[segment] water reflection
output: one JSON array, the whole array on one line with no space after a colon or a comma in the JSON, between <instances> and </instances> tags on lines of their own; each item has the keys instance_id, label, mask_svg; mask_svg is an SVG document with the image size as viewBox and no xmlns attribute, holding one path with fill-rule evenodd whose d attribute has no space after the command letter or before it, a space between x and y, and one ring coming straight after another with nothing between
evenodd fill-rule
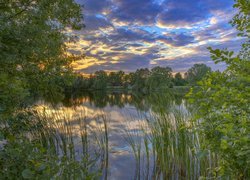
<instances>
[{"instance_id":1,"label":"water reflection","mask_svg":"<svg viewBox=\"0 0 250 180\"><path fill-rule=\"evenodd\" d=\"M167 108L174 104L179 105L183 104L183 99L184 95L182 95L178 94L178 95L171 91L164 93L154 93L150 94L134 93L122 92L124 93L118 92L111 92L97 91L93 91L91 92L83 92L80 94L75 95L65 98L63 102L63 105L67 107L77 106L87 102L91 105L92 105L98 108L104 108L108 106L112 107L116 106L120 108L124 108L127 105L133 106L142 111L147 111L151 109L154 109L155 111L160 110L167 110Z\"/></svg>"},{"instance_id":2,"label":"water reflection","mask_svg":"<svg viewBox=\"0 0 250 180\"><path fill-rule=\"evenodd\" d=\"M209 176L207 169L211 168L206 159L200 160L196 157L200 149L200 137L189 128L193 125L189 120L191 115L187 109L187 105L182 95L176 95L172 92L146 95L142 94L111 92L87 92L66 98L55 106L50 103L43 101L39 102L37 108L44 111L52 117L66 117L64 118L57 118L54 128L58 129L59 133L64 135L71 134L72 141L77 152L82 151L82 147L81 143L87 127L91 133L88 137L88 140L93 147L91 151L97 146L103 151L101 167L103 174L102 179L186 179L197 179L201 176ZM58 126L60 121L64 125ZM66 130L64 129L70 129L70 132Z\"/></svg>"}]
</instances>

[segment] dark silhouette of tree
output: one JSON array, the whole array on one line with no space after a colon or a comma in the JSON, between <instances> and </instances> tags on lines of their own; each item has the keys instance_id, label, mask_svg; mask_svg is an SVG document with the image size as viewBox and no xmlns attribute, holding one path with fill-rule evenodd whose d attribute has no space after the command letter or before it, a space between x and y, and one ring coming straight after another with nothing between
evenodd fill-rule
<instances>
[{"instance_id":1,"label":"dark silhouette of tree","mask_svg":"<svg viewBox=\"0 0 250 180\"><path fill-rule=\"evenodd\" d=\"M123 86L123 81L125 73L123 71L119 71L117 72L111 72L109 75L109 84L112 86Z\"/></svg>"},{"instance_id":2,"label":"dark silhouette of tree","mask_svg":"<svg viewBox=\"0 0 250 180\"><path fill-rule=\"evenodd\" d=\"M181 73L176 73L173 80L175 86L182 86L186 85L187 82L186 81L182 76Z\"/></svg>"}]
</instances>

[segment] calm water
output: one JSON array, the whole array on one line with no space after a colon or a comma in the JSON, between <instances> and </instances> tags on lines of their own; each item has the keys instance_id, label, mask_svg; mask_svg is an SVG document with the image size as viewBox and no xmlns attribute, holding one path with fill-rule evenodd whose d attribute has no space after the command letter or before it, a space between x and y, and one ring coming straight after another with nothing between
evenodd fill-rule
<instances>
[{"instance_id":1,"label":"calm water","mask_svg":"<svg viewBox=\"0 0 250 180\"><path fill-rule=\"evenodd\" d=\"M169 92L158 94L145 95L141 94L125 93L116 93L92 92L66 98L64 101L53 106L49 103L44 101L38 101L37 107L40 111L45 112L47 116L55 116L60 117L64 116L64 120L61 124L59 118L54 122L61 125L54 126L60 134L65 136L69 133L75 148L76 157L81 154L84 150L82 145L83 129L88 129L88 139L89 147L88 151L93 155L97 146L104 151L108 149L107 153L103 153L103 159L106 163L99 163L103 173L102 179L128 180L129 179L196 179L201 176L209 176L207 169L212 167L211 157L207 155L204 160L199 160L200 152L200 140L197 134L187 128L191 126L189 121L191 116L189 106L182 95L177 95L173 92ZM167 126L164 131L168 131L166 137L161 137L161 141L155 141L151 140L159 135L153 135L152 131L156 126L150 128L149 124L163 117L168 117L162 120L163 126ZM161 151L155 151L154 148L162 142ZM157 158L164 158L164 164ZM158 122L158 132L162 130ZM176 118L176 116L181 116L181 121ZM160 136L165 134L167 133L163 132ZM161 156L159 152L162 152Z\"/></svg>"}]
</instances>

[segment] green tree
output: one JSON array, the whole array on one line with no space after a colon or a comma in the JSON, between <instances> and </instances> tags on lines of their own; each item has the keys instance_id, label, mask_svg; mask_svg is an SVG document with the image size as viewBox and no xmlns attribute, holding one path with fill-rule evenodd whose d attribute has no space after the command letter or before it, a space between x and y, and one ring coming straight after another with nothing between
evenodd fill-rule
<instances>
[{"instance_id":1,"label":"green tree","mask_svg":"<svg viewBox=\"0 0 250 180\"><path fill-rule=\"evenodd\" d=\"M82 91L90 89L93 84L93 83L91 78L87 78L83 77L80 75L78 75L75 79L71 87L72 92L70 93L74 92L78 92L79 90Z\"/></svg>"},{"instance_id":2,"label":"green tree","mask_svg":"<svg viewBox=\"0 0 250 180\"><path fill-rule=\"evenodd\" d=\"M109 75L109 81L111 86L123 86L124 77L125 73L123 71L119 71L117 72L111 72Z\"/></svg>"},{"instance_id":3,"label":"green tree","mask_svg":"<svg viewBox=\"0 0 250 180\"><path fill-rule=\"evenodd\" d=\"M181 72L180 74L179 72L175 74L173 81L175 86L184 86L186 84L186 80L182 77Z\"/></svg>"},{"instance_id":4,"label":"green tree","mask_svg":"<svg viewBox=\"0 0 250 180\"><path fill-rule=\"evenodd\" d=\"M234 6L238 8L238 13L231 22L240 32L239 35L246 37L246 41L243 45L240 53L236 54L232 51L209 48L211 56L215 63L223 62L227 64L227 69L223 72L212 72L200 83L201 87L197 92L191 91L190 95L192 99L197 105L197 118L200 123L199 131L206 136L205 147L212 150L220 156L219 161L219 174L225 176L230 176L234 179L249 179L250 177L250 125L250 111L249 107L250 101L250 67L249 44L249 35L250 19L249 15L250 9L250 1L241 0L237 0Z\"/></svg>"},{"instance_id":5,"label":"green tree","mask_svg":"<svg viewBox=\"0 0 250 180\"><path fill-rule=\"evenodd\" d=\"M152 68L150 76L147 80L147 86L149 90L154 90L164 88L172 87L172 69L169 67L161 67L157 66L157 67Z\"/></svg>"},{"instance_id":6,"label":"green tree","mask_svg":"<svg viewBox=\"0 0 250 180\"><path fill-rule=\"evenodd\" d=\"M55 139L55 137L51 137L52 127L48 128L44 119L41 120L37 113L28 109L21 111L20 107L30 95L35 95L50 96L50 98L61 97L65 86L69 84L73 78L71 62L77 58L69 53L68 48L68 43L72 42L72 36L67 33L70 30L79 30L82 26L81 19L81 7L72 0L1 0L0 3L0 125L0 141L4 138L8 143L1 145L0 152L0 179L45 179L64 178L68 179L77 178L71 174L77 174L79 179L92 179L84 175L89 171L85 169L86 161L83 163L67 156L58 155L53 144L49 139ZM67 173L70 174L67 178Z\"/></svg>"},{"instance_id":7,"label":"green tree","mask_svg":"<svg viewBox=\"0 0 250 180\"><path fill-rule=\"evenodd\" d=\"M95 74L93 82L92 88L97 89L106 89L107 87L108 80L108 76L106 72L102 70L98 71L96 71Z\"/></svg>"},{"instance_id":8,"label":"green tree","mask_svg":"<svg viewBox=\"0 0 250 180\"><path fill-rule=\"evenodd\" d=\"M133 82L134 73L129 73L124 75L124 79L123 86L126 88L131 88L131 86Z\"/></svg>"},{"instance_id":9,"label":"green tree","mask_svg":"<svg viewBox=\"0 0 250 180\"><path fill-rule=\"evenodd\" d=\"M68 78L59 78L62 77L71 77L71 69L70 65L74 57L67 52L66 42L69 42L72 37L65 33L67 28L78 29L82 28L81 21L81 11L80 6L76 4L73 0L19 0L15 1L9 0L5 0L0 3L0 77L1 81L0 86L1 91L0 102L0 111L6 111L11 104L12 108L18 107L23 102L24 98L33 93L41 95L49 95L54 96L63 91L62 84L66 84L70 82Z\"/></svg>"},{"instance_id":10,"label":"green tree","mask_svg":"<svg viewBox=\"0 0 250 180\"><path fill-rule=\"evenodd\" d=\"M194 64L194 66L189 69L185 74L185 77L189 84L192 85L197 85L197 82L201 81L206 75L207 73L211 72L211 68L204 64Z\"/></svg>"},{"instance_id":11,"label":"green tree","mask_svg":"<svg viewBox=\"0 0 250 180\"><path fill-rule=\"evenodd\" d=\"M146 81L150 75L150 72L148 68L143 69L143 68L141 69L137 69L135 73L133 73L131 79L132 79L131 83L132 81L132 86L133 90L140 91L145 91L146 85Z\"/></svg>"}]
</instances>

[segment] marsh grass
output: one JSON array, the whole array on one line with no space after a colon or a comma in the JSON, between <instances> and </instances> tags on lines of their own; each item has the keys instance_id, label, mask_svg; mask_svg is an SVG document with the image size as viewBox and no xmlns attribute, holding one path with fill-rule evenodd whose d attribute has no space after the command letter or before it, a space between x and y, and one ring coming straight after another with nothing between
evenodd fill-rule
<instances>
[{"instance_id":1,"label":"marsh grass","mask_svg":"<svg viewBox=\"0 0 250 180\"><path fill-rule=\"evenodd\" d=\"M126 142L127 142L131 149L132 154L134 155L135 161L135 170L134 179L150 179L150 170L151 150L151 146L150 137L148 136L148 132L149 130L147 126L148 125L146 121L142 120L143 121L139 120L131 119L127 121L124 138ZM133 122L138 122L136 123L131 123Z\"/></svg>"},{"instance_id":2,"label":"marsh grass","mask_svg":"<svg viewBox=\"0 0 250 180\"><path fill-rule=\"evenodd\" d=\"M108 119L102 114L89 118L87 118L85 110L82 109L76 113L66 108L60 109L54 109L50 107L40 107L37 109L25 110L25 122L27 122L25 126L26 131L24 131L7 143L0 155L0 159L4 166L2 168L0 176L13 178L17 177L26 178L48 178L46 177L57 179L93 179L100 178L101 174L106 174L104 179L107 179L108 155ZM17 146L20 151L13 153Z\"/></svg>"},{"instance_id":3,"label":"marsh grass","mask_svg":"<svg viewBox=\"0 0 250 180\"><path fill-rule=\"evenodd\" d=\"M213 162L216 157L208 151L204 152L201 147L202 139L195 130L196 125L191 120L191 114L179 106L173 106L170 112L162 111L158 113L151 113L149 117L145 117L146 120L142 122L139 129L132 130L129 127L126 131L126 138L128 143L131 148L135 158L136 164L136 168L135 179L189 179L210 178L214 177L211 170L215 165ZM145 163L141 163L143 158Z\"/></svg>"},{"instance_id":4,"label":"marsh grass","mask_svg":"<svg viewBox=\"0 0 250 180\"><path fill-rule=\"evenodd\" d=\"M66 157L74 161L83 163L83 175L87 172L94 174L104 174L104 179L107 179L108 167L108 122L107 117L102 114L98 114L91 118L87 118L85 110L83 109L79 112L72 112L72 109L69 110L65 108L61 110L48 110L44 109L37 113L37 117L41 123L45 125L41 132L41 139L47 147L54 149L57 155L65 158ZM79 177L86 177L84 175Z\"/></svg>"}]
</instances>

